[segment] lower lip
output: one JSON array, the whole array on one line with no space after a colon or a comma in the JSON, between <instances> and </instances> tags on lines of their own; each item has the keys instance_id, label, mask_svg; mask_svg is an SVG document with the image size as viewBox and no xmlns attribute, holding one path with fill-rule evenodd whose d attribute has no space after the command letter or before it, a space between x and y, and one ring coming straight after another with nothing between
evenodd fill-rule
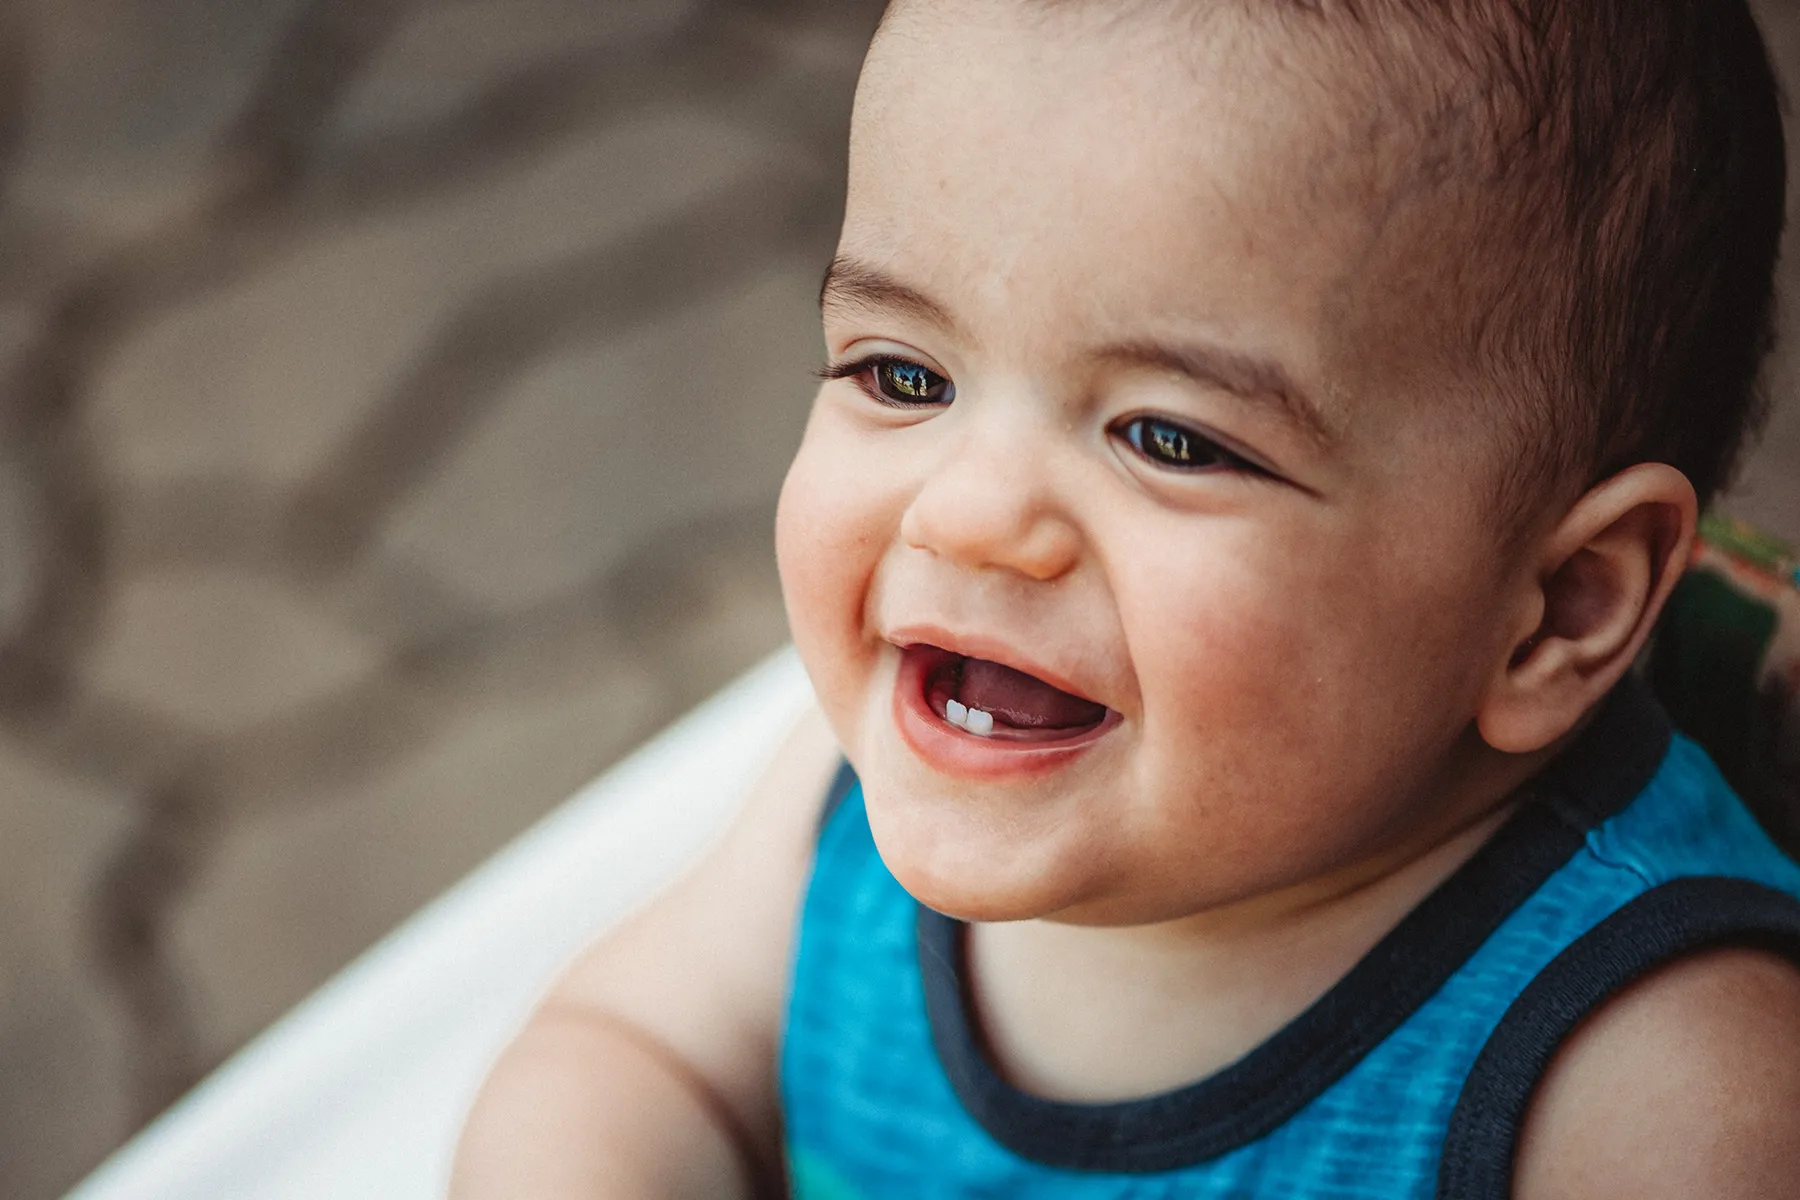
<instances>
[{"instance_id":1,"label":"lower lip","mask_svg":"<svg viewBox=\"0 0 1800 1200\"><path fill-rule=\"evenodd\" d=\"M1119 714L1111 710L1099 724L1070 737L1052 742L1024 742L975 735L949 724L941 715L933 711L926 699L926 677L930 661L923 655L902 653L893 696L893 718L903 740L929 766L945 774L968 778L991 778L1043 773L1059 768L1085 753L1121 721Z\"/></svg>"}]
</instances>

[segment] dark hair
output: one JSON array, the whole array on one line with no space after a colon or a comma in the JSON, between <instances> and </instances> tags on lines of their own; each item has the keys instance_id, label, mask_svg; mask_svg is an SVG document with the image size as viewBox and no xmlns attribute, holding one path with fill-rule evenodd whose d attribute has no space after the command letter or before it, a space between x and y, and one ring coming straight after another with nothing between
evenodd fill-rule
<instances>
[{"instance_id":1,"label":"dark hair","mask_svg":"<svg viewBox=\"0 0 1800 1200\"><path fill-rule=\"evenodd\" d=\"M1726 484L1767 407L1758 384L1761 364L1773 343L1774 271L1784 215L1786 168L1778 89L1760 33L1743 0L1279 0L1290 16L1355 30L1380 83L1410 89L1415 173L1476 184L1480 229L1463 229L1460 243L1480 262L1464 272L1473 354L1489 373L1514 382L1513 439L1519 452L1501 487L1514 511L1570 487L1585 487L1637 461L1666 461L1686 473L1704 503ZM1253 13L1271 1L1238 6Z\"/></svg>"}]
</instances>

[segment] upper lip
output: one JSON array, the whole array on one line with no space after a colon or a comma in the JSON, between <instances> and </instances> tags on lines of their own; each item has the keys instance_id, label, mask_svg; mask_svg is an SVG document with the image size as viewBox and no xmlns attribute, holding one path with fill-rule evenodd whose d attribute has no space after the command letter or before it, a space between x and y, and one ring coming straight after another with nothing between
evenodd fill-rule
<instances>
[{"instance_id":1,"label":"upper lip","mask_svg":"<svg viewBox=\"0 0 1800 1200\"><path fill-rule=\"evenodd\" d=\"M989 660L1037 678L1065 692L1096 704L1105 704L1090 691L1055 669L1034 660L1007 643L987 635L953 631L931 624L914 623L896 627L885 633L885 639L902 650L917 645L930 645L964 657Z\"/></svg>"}]
</instances>

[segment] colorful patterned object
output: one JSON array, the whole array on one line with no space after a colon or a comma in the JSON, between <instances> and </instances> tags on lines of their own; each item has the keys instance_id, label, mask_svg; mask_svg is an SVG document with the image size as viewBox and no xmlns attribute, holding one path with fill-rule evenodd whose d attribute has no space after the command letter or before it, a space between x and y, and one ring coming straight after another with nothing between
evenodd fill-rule
<instances>
[{"instance_id":1,"label":"colorful patterned object","mask_svg":"<svg viewBox=\"0 0 1800 1200\"><path fill-rule=\"evenodd\" d=\"M1701 539L1691 567L1673 594L1647 663L1647 676L1678 727L1705 747L1775 838L1791 853L1800 854L1800 554L1769 535L1721 514L1709 514L1701 522Z\"/></svg>"},{"instance_id":2,"label":"colorful patterned object","mask_svg":"<svg viewBox=\"0 0 1800 1200\"><path fill-rule=\"evenodd\" d=\"M1719 513L1709 513L1701 519L1700 534L1703 546L1715 554L1740 563L1779 582L1785 580L1800 588L1800 554L1786 544L1746 523Z\"/></svg>"}]
</instances>

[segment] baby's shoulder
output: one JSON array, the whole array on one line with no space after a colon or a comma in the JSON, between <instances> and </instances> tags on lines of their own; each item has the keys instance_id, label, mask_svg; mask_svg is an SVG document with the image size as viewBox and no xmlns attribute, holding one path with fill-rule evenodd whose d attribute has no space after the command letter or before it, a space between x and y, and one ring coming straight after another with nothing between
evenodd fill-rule
<instances>
[{"instance_id":1,"label":"baby's shoulder","mask_svg":"<svg viewBox=\"0 0 1800 1200\"><path fill-rule=\"evenodd\" d=\"M1622 991L1583 1021L1556 1054L1531 1103L1520 1137L1513 1194L1522 1200L1593 1196L1757 1198L1795 1195L1800 1173L1800 966L1764 951L1734 948L1709 951L1665 966Z\"/></svg>"}]
</instances>

